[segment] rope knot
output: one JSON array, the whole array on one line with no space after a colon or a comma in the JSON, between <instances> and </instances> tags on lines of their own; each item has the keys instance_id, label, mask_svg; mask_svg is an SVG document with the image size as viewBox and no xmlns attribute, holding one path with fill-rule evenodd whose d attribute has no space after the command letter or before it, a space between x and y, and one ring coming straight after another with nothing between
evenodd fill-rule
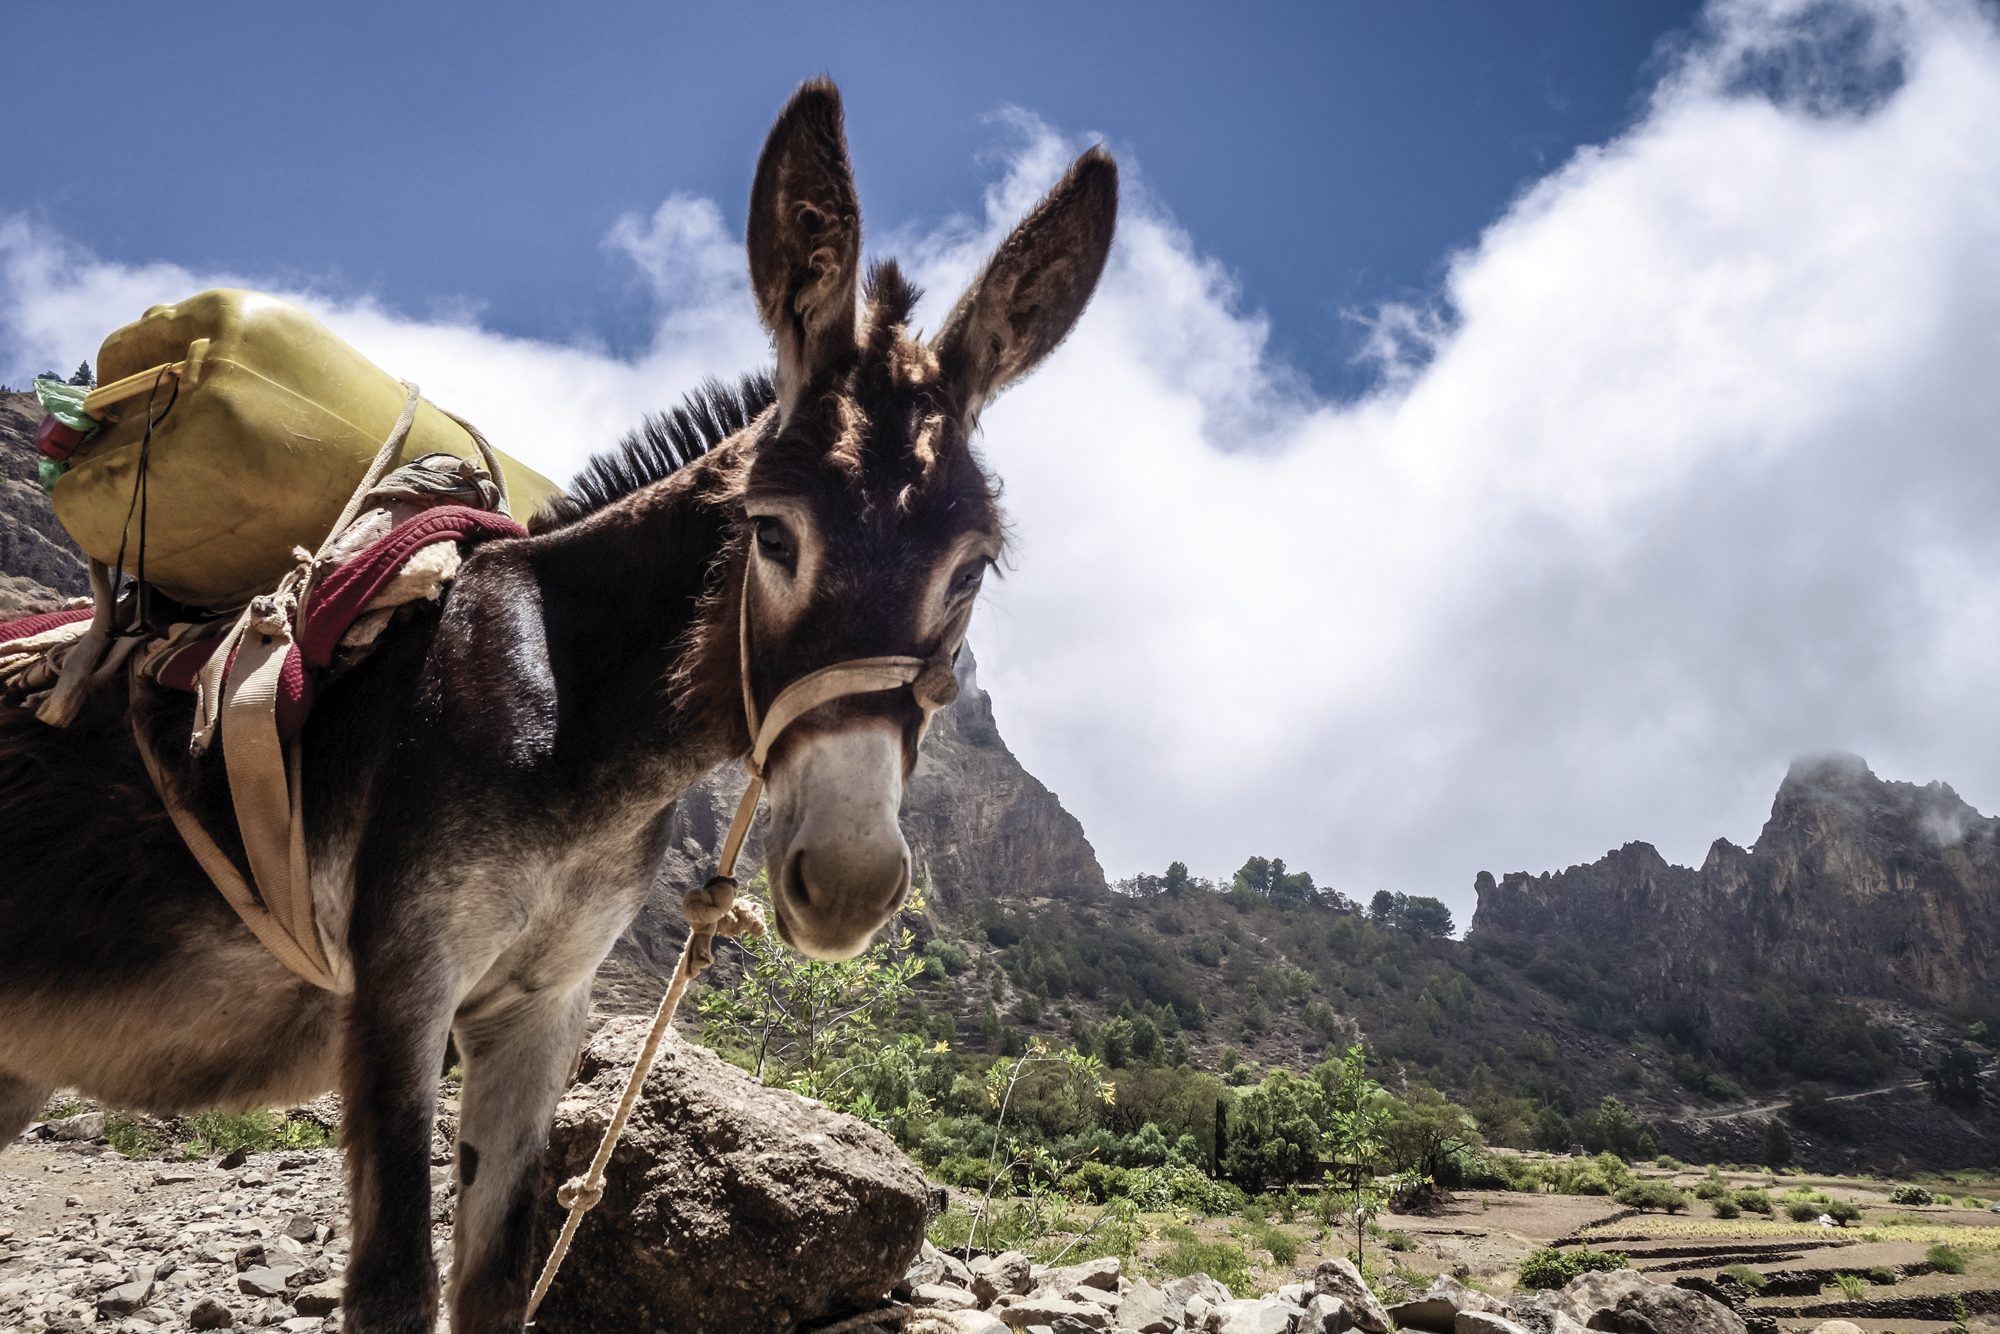
<instances>
[{"instance_id":1,"label":"rope knot","mask_svg":"<svg viewBox=\"0 0 2000 1334\"><path fill-rule=\"evenodd\" d=\"M927 711L934 711L952 703L958 695L959 683L951 661L932 661L910 686L917 703Z\"/></svg>"},{"instance_id":2,"label":"rope knot","mask_svg":"<svg viewBox=\"0 0 2000 1334\"><path fill-rule=\"evenodd\" d=\"M593 1184L587 1177L579 1176L570 1179L559 1188L557 1198L559 1206L566 1210L580 1207L583 1212L593 1209L602 1201L605 1189L601 1182Z\"/></svg>"},{"instance_id":3,"label":"rope knot","mask_svg":"<svg viewBox=\"0 0 2000 1334\"><path fill-rule=\"evenodd\" d=\"M265 594L254 597L251 603L249 628L259 634L274 638L288 635L290 630L289 619L291 598L278 594Z\"/></svg>"},{"instance_id":4,"label":"rope knot","mask_svg":"<svg viewBox=\"0 0 2000 1334\"><path fill-rule=\"evenodd\" d=\"M730 913L734 905L738 885L734 877L716 876L699 889L689 891L683 898L683 915L692 929L712 928Z\"/></svg>"}]
</instances>

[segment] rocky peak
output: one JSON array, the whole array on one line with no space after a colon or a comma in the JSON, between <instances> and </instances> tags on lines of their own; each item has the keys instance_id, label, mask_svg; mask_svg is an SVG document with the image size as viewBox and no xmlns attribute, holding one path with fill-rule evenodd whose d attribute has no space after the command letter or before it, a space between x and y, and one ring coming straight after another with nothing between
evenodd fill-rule
<instances>
[{"instance_id":1,"label":"rocky peak","mask_svg":"<svg viewBox=\"0 0 2000 1334\"><path fill-rule=\"evenodd\" d=\"M1647 843L1630 843L1594 863L1543 875L1480 876L1473 931L1536 939L1551 948L1569 944L1622 971L1643 999L1683 1001L1713 982L1747 988L1773 972L1825 982L1844 992L1959 1007L1990 993L2000 930L2000 821L1980 814L1943 783L1923 785L1881 780L1856 756L1840 754L1806 757L1793 764L1775 798L1770 819L1749 851L1717 839L1699 870L1670 865Z\"/></svg>"}]
</instances>

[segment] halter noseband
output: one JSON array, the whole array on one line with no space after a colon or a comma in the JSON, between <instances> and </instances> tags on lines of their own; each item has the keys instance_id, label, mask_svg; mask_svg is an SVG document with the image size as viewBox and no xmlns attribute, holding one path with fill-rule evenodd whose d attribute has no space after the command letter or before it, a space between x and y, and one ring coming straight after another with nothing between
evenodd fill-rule
<instances>
[{"instance_id":1,"label":"halter noseband","mask_svg":"<svg viewBox=\"0 0 2000 1334\"><path fill-rule=\"evenodd\" d=\"M852 659L815 670L785 686L760 720L751 678L748 605L751 585L751 553L747 553L739 601L739 661L745 715L754 744L744 761L750 777L731 824L718 863L717 875L707 884L711 894L721 881L735 889L734 866L764 788L764 766L771 748L790 723L820 705L846 695L909 687L923 714L920 741L933 712L955 700L959 689L954 667L971 609L970 601L946 624L936 652L928 659L899 655Z\"/></svg>"}]
</instances>

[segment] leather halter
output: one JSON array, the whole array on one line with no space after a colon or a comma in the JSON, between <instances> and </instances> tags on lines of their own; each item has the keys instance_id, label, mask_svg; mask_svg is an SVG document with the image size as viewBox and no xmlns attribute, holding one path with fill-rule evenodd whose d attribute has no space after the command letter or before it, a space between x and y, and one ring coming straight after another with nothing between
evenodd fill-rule
<instances>
[{"instance_id":1,"label":"leather halter","mask_svg":"<svg viewBox=\"0 0 2000 1334\"><path fill-rule=\"evenodd\" d=\"M744 762L751 777L730 826L710 887L725 880L734 888L734 866L765 785L764 767L773 744L789 725L817 706L848 695L909 687L923 714L921 738L933 713L955 700L959 689L954 667L972 607L971 600L947 622L935 653L927 659L900 654L848 660L815 670L785 686L760 720L751 677L749 614L753 552L746 550L744 575L739 600L739 662L745 716L754 743Z\"/></svg>"}]
</instances>

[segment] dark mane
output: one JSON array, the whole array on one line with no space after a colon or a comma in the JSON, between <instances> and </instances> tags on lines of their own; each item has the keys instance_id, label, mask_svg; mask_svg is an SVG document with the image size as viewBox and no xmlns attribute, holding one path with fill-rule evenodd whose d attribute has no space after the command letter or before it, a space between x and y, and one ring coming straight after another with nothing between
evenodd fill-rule
<instances>
[{"instance_id":1,"label":"dark mane","mask_svg":"<svg viewBox=\"0 0 2000 1334\"><path fill-rule=\"evenodd\" d=\"M566 495L543 508L529 522L531 532L538 534L564 527L666 476L709 451L748 425L776 400L776 389L769 371L744 376L735 387L710 378L670 412L647 414L639 429L629 432L614 449L596 455L573 477Z\"/></svg>"}]
</instances>

